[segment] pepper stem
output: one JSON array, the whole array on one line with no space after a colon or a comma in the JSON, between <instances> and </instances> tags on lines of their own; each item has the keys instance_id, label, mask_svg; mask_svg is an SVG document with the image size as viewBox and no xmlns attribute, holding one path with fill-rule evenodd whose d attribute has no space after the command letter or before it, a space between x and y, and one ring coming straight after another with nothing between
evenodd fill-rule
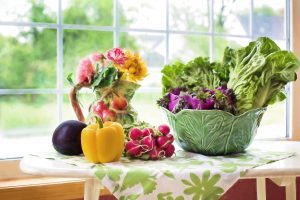
<instances>
[{"instance_id":1,"label":"pepper stem","mask_svg":"<svg viewBox=\"0 0 300 200\"><path fill-rule=\"evenodd\" d=\"M97 116L95 116L96 121L98 124L100 129L103 128L103 122L101 118Z\"/></svg>"}]
</instances>

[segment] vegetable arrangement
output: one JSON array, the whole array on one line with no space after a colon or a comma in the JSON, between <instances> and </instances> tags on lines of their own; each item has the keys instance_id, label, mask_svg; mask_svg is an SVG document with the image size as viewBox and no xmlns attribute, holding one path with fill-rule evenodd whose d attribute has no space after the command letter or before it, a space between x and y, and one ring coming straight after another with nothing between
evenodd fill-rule
<instances>
[{"instance_id":1,"label":"vegetable arrangement","mask_svg":"<svg viewBox=\"0 0 300 200\"><path fill-rule=\"evenodd\" d=\"M72 85L70 96L70 100L79 121L71 120L62 123L55 129L52 140L54 148L59 152L68 155L78 155L83 153L88 161L95 163L113 162L119 160L122 155L145 160L154 160L167 158L173 156L175 149L173 145L174 138L167 125L162 125L156 128L145 122L137 121L137 114L129 103L139 85L137 83L147 75L147 69L139 55L115 47L104 54L94 53L83 59L80 63L77 70L77 81L75 85L69 75L68 79ZM226 111L235 115L239 115L253 109L262 108L274 103L285 99L284 87L289 82L296 80L296 71L299 67L300 63L293 53L281 50L270 38L262 37L252 42L247 46L239 49L225 48L222 62L209 63L209 58L198 57L185 64L180 62L164 66L162 74L163 97L156 102L173 113L177 113L184 109L205 110L217 109ZM182 139L195 147L199 147L199 142L192 141L202 141L200 146L209 140L208 146L212 145L210 138L205 137L211 135L206 132L202 135L185 130L187 123L183 123L181 130L171 127ZM84 87L92 89L95 93L96 99L89 107L89 115L86 120L83 115L76 96L77 92ZM235 152L237 143L233 138L233 150L228 148L227 142L221 152L212 151L212 155L222 153ZM251 135L240 146L243 151L253 136L252 131L248 131ZM251 120L249 127L253 130L253 124L257 124L257 118L249 115ZM223 121L227 117L238 117L224 113ZM192 131L204 128L202 123L198 129L191 127ZM212 128L216 125L207 122L206 125ZM241 130L232 124L231 130ZM213 132L225 134L218 129ZM222 142L216 146L224 146ZM189 117L188 122L195 117ZM97 121L93 121L95 114ZM187 117L180 114L181 118ZM239 143L244 135L239 138ZM195 126L199 125L197 120ZM211 130L207 128L202 131ZM228 128L228 124L223 126ZM201 148L198 152L203 152Z\"/></svg>"},{"instance_id":2,"label":"vegetable arrangement","mask_svg":"<svg viewBox=\"0 0 300 200\"><path fill-rule=\"evenodd\" d=\"M252 42L247 46L236 50L228 47L225 49L222 62L216 62L210 63L208 58L198 57L186 64L179 62L169 65L163 66L162 75L163 97L158 100L158 104L172 112L176 113L183 109L190 109L205 110L216 109L223 110L238 115L252 109L266 107L276 102L286 99L284 88L287 83L297 79L296 71L299 67L300 63L292 52L284 51L279 48L274 41L266 37L262 37Z\"/></svg>"},{"instance_id":3,"label":"vegetable arrangement","mask_svg":"<svg viewBox=\"0 0 300 200\"><path fill-rule=\"evenodd\" d=\"M170 157L174 154L175 148L173 145L174 137L170 132L170 128L166 125L160 125L158 128L152 127L146 122L138 122L124 127L119 123L110 121L102 122L101 118L95 116L97 122L87 125L77 120L70 120L62 122L55 130L52 137L53 146L57 152L66 155L79 155L83 153L87 160L93 163L100 163L115 162L119 160L122 155L132 158L136 158L146 160L156 160ZM126 130L129 130L129 135L124 134Z\"/></svg>"}]
</instances>

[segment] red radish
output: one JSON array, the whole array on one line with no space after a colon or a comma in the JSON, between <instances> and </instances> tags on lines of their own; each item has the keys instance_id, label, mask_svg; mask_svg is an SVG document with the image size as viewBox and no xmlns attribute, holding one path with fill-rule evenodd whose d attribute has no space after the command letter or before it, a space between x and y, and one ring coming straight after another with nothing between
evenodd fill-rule
<instances>
[{"instance_id":1,"label":"red radish","mask_svg":"<svg viewBox=\"0 0 300 200\"><path fill-rule=\"evenodd\" d=\"M129 136L132 140L138 140L143 137L143 133L140 129L135 127L136 128L132 128L130 131Z\"/></svg>"},{"instance_id":2,"label":"red radish","mask_svg":"<svg viewBox=\"0 0 300 200\"><path fill-rule=\"evenodd\" d=\"M99 101L94 107L94 111L96 114L100 114L100 112L102 116L102 112L105 110L107 110L107 106L106 105L103 101Z\"/></svg>"},{"instance_id":3,"label":"red radish","mask_svg":"<svg viewBox=\"0 0 300 200\"><path fill-rule=\"evenodd\" d=\"M168 145L164 150L165 150L165 155L166 157L170 157L174 154L175 150L175 148L173 144Z\"/></svg>"},{"instance_id":4,"label":"red radish","mask_svg":"<svg viewBox=\"0 0 300 200\"><path fill-rule=\"evenodd\" d=\"M172 142L173 144L174 139L175 140L173 135L171 134L167 134L166 136L171 144Z\"/></svg>"},{"instance_id":5,"label":"red radish","mask_svg":"<svg viewBox=\"0 0 300 200\"><path fill-rule=\"evenodd\" d=\"M99 112L94 112L94 114L101 118L102 119L103 119L103 115L102 112L98 113Z\"/></svg>"},{"instance_id":6,"label":"red radish","mask_svg":"<svg viewBox=\"0 0 300 200\"><path fill-rule=\"evenodd\" d=\"M166 136L159 136L156 141L157 141L158 148L159 147L164 148L168 146L170 143L170 142Z\"/></svg>"},{"instance_id":7,"label":"red radish","mask_svg":"<svg viewBox=\"0 0 300 200\"><path fill-rule=\"evenodd\" d=\"M121 96L116 96L116 94L113 98L111 105L112 107L113 108L117 110L126 110L128 106L128 103L126 98Z\"/></svg>"},{"instance_id":8,"label":"red radish","mask_svg":"<svg viewBox=\"0 0 300 200\"><path fill-rule=\"evenodd\" d=\"M148 137L144 137L141 141L142 149L147 150L145 151L149 151L153 149L155 144L155 140L150 136L146 136Z\"/></svg>"},{"instance_id":9,"label":"red radish","mask_svg":"<svg viewBox=\"0 0 300 200\"><path fill-rule=\"evenodd\" d=\"M129 133L130 141L126 143L125 147L127 152L127 155L133 157L144 160L156 160L165 158L170 157L174 154L175 148L173 144L174 140L174 136L170 132L170 128L166 125L162 125L155 129L149 127L142 130L137 127L132 128Z\"/></svg>"},{"instance_id":10,"label":"red radish","mask_svg":"<svg viewBox=\"0 0 300 200\"><path fill-rule=\"evenodd\" d=\"M131 140L127 142L126 143L125 148L128 152L128 150L137 146L139 146L139 145L138 141Z\"/></svg>"},{"instance_id":11,"label":"red radish","mask_svg":"<svg viewBox=\"0 0 300 200\"><path fill-rule=\"evenodd\" d=\"M138 142L136 141L130 140L132 141L128 141L125 146L125 148L127 152L127 154L129 154L131 156L139 156L141 154L141 150L142 150Z\"/></svg>"},{"instance_id":12,"label":"red radish","mask_svg":"<svg viewBox=\"0 0 300 200\"><path fill-rule=\"evenodd\" d=\"M116 119L116 113L114 111L107 109L108 110L104 110L102 113L102 118L104 122L109 121L115 121Z\"/></svg>"},{"instance_id":13,"label":"red radish","mask_svg":"<svg viewBox=\"0 0 300 200\"><path fill-rule=\"evenodd\" d=\"M141 149L138 145L137 147L132 148L127 151L127 152L130 156L137 157L141 155Z\"/></svg>"},{"instance_id":14,"label":"red radish","mask_svg":"<svg viewBox=\"0 0 300 200\"><path fill-rule=\"evenodd\" d=\"M165 150L160 148L157 148L159 158L163 158L165 155Z\"/></svg>"},{"instance_id":15,"label":"red radish","mask_svg":"<svg viewBox=\"0 0 300 200\"><path fill-rule=\"evenodd\" d=\"M155 147L148 153L151 160L157 160L159 157L159 152L158 152L156 147Z\"/></svg>"},{"instance_id":16,"label":"red radish","mask_svg":"<svg viewBox=\"0 0 300 200\"><path fill-rule=\"evenodd\" d=\"M163 134L164 135L166 135L170 133L170 129L168 125L160 125L158 128L159 132Z\"/></svg>"},{"instance_id":17,"label":"red radish","mask_svg":"<svg viewBox=\"0 0 300 200\"><path fill-rule=\"evenodd\" d=\"M143 133L144 138L145 137L150 135L154 135L154 132L152 128L146 128L142 131Z\"/></svg>"}]
</instances>

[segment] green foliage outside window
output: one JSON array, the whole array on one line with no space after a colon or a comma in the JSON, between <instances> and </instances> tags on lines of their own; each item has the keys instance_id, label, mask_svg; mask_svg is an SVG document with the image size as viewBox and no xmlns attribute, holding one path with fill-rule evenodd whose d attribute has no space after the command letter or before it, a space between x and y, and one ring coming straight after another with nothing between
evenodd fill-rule
<instances>
[{"instance_id":1,"label":"green foliage outside window","mask_svg":"<svg viewBox=\"0 0 300 200\"><path fill-rule=\"evenodd\" d=\"M54 28L46 28L26 27L15 35L10 35L0 34L0 89L52 89L56 88L57 78L57 30ZM55 95L47 95L27 94L25 95L0 95L0 131L18 128L35 127L46 124L56 124L55 118L58 116L44 115L56 109ZM63 77L66 77L68 73L74 72L80 58L94 51L104 51L113 47L113 32L109 31L63 29ZM99 1L91 0L71 0L68 5L63 11L63 24L70 24L108 26L113 26L113 0L103 0ZM57 23L57 14L48 12L43 0L28 0L31 5L31 9L26 16L30 22ZM209 56L209 41L201 41L195 42L199 37L192 35L184 38L184 46L197 55L202 56ZM193 29L203 32L207 32L208 28L206 25L193 21L193 18L199 17L199 13L194 13L188 12L188 5L187 8L175 10L173 14L180 20L190 19L186 25L188 29ZM215 58L220 59L222 56L224 47L228 45L235 47L240 45L223 37L215 37L215 45L214 50ZM129 33L120 33L119 43L120 47L128 47L134 50L139 50L135 40ZM215 15L215 32L227 33L224 25L226 18L224 13L220 12ZM134 101L139 102L146 102L155 106L155 101L149 102L149 95L137 95ZM126 26L131 23L125 16L121 8L119 11L119 20L121 24ZM274 15L268 7L257 11ZM1 29L10 29L15 27L6 26L2 26ZM64 98L64 104L69 104L68 98ZM64 79L64 88L68 87L68 83ZM182 49L183 54L187 49ZM24 115L23 119L19 115ZM208 13L202 14L208 16ZM145 104L139 107L144 107ZM9 132L4 131L5 134Z\"/></svg>"}]
</instances>

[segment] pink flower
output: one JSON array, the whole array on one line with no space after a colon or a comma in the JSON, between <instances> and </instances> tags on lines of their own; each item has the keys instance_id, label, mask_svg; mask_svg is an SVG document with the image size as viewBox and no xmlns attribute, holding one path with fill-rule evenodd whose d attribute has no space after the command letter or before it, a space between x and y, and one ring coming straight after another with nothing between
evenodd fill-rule
<instances>
[{"instance_id":1,"label":"pink flower","mask_svg":"<svg viewBox=\"0 0 300 200\"><path fill-rule=\"evenodd\" d=\"M85 58L81 60L78 67L77 68L76 76L77 78L77 82L80 84L91 84L92 79L95 72L94 66L89 58Z\"/></svg>"},{"instance_id":2,"label":"pink flower","mask_svg":"<svg viewBox=\"0 0 300 200\"><path fill-rule=\"evenodd\" d=\"M121 48L115 48L113 49L108 51L107 54L107 59L115 63L115 64L122 65L124 64L126 58L125 54L122 50Z\"/></svg>"},{"instance_id":3,"label":"pink flower","mask_svg":"<svg viewBox=\"0 0 300 200\"><path fill-rule=\"evenodd\" d=\"M97 62L101 61L104 57L103 54L97 53L99 52L96 52L92 54L91 53L90 57L93 62Z\"/></svg>"}]
</instances>

